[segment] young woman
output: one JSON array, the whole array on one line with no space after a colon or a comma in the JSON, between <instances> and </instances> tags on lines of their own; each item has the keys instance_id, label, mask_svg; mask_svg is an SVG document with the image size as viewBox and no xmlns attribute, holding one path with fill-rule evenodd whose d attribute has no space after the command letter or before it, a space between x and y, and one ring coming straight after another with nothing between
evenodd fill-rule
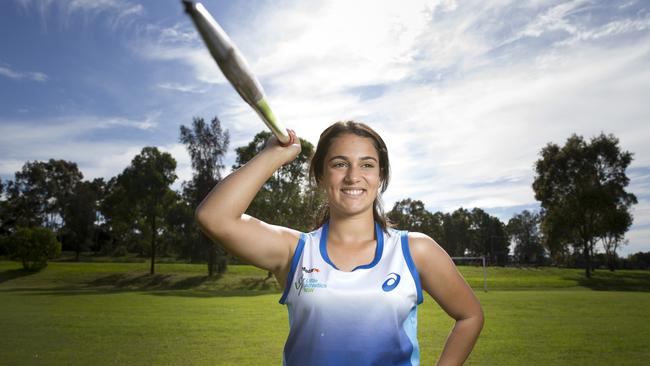
<instances>
[{"instance_id":1,"label":"young woman","mask_svg":"<svg viewBox=\"0 0 650 366\"><path fill-rule=\"evenodd\" d=\"M483 326L483 315L480 303L447 254L436 242L424 234L399 231L389 227L381 207L380 194L385 191L389 178L389 165L387 149L381 137L365 124L350 121L335 123L322 133L310 165L310 175L327 196L327 207L320 228L310 233L302 233L290 228L271 225L249 216L244 213L263 184L277 169L293 160L300 153L300 143L294 132L290 131L293 143L283 148L273 137L263 151L241 168L228 176L213 189L196 210L196 217L205 233L222 244L231 252L258 267L273 272L284 289L280 302L288 306L290 329L282 360L287 365L419 365L419 351L417 336L417 305L423 301L423 289L457 322L448 337L437 365L461 365L469 355Z\"/></svg>"}]
</instances>

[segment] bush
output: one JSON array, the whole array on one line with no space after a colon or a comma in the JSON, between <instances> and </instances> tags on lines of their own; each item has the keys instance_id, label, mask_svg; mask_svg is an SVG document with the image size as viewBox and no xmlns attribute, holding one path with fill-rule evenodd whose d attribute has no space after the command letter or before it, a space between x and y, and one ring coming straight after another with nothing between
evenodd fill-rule
<instances>
[{"instance_id":1,"label":"bush","mask_svg":"<svg viewBox=\"0 0 650 366\"><path fill-rule=\"evenodd\" d=\"M31 270L38 270L47 266L47 260L60 255L61 249L61 243L57 240L56 236L51 230L40 227L34 227L30 228L19 228L12 234L6 238L6 246L10 257L15 260L22 262L24 269Z\"/></svg>"}]
</instances>

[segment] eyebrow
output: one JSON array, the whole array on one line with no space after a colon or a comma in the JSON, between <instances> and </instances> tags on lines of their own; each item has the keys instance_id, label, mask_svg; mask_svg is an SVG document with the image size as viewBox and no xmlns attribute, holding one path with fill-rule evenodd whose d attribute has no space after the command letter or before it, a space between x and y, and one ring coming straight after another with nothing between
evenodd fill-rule
<instances>
[{"instance_id":1,"label":"eyebrow","mask_svg":"<svg viewBox=\"0 0 650 366\"><path fill-rule=\"evenodd\" d=\"M349 161L349 158L345 156L339 155L337 156L335 156L329 159L328 162L330 162L333 160L337 159L341 159L347 161ZM372 160L376 162L377 162L377 159L375 157L371 156L363 156L365 157L361 157L360 160Z\"/></svg>"}]
</instances>

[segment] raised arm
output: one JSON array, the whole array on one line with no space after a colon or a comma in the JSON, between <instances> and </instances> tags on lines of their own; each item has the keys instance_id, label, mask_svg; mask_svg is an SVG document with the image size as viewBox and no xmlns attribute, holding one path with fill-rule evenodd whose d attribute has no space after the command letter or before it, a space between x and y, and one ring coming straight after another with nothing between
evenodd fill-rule
<instances>
[{"instance_id":1,"label":"raised arm","mask_svg":"<svg viewBox=\"0 0 650 366\"><path fill-rule=\"evenodd\" d=\"M206 235L222 244L228 251L258 267L274 272L282 284L294 250L300 236L299 232L288 228L267 224L244 213L262 186L281 166L294 160L300 152L300 142L291 130L292 144L286 147L280 146L275 137L271 138L264 150L239 169L232 173L214 187L197 208L195 212L195 217Z\"/></svg>"},{"instance_id":2,"label":"raised arm","mask_svg":"<svg viewBox=\"0 0 650 366\"><path fill-rule=\"evenodd\" d=\"M409 246L417 269L420 276L422 287L441 307L446 313L456 320L456 324L448 336L445 346L438 362L437 366L462 365L472 351L484 324L484 317L481 305L470 287L458 271L452 260L443 248L438 245L434 240L424 234L416 233L409 233Z\"/></svg>"}]
</instances>

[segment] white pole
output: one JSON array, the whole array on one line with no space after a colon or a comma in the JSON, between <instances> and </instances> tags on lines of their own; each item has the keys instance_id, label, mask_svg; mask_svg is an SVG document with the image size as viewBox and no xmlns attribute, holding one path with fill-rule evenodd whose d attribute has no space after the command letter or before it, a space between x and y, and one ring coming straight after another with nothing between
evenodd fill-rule
<instances>
[{"instance_id":1,"label":"white pole","mask_svg":"<svg viewBox=\"0 0 650 366\"><path fill-rule=\"evenodd\" d=\"M487 278L486 261L485 256L482 257L483 262L484 278L484 291L487 292L488 292L487 287Z\"/></svg>"}]
</instances>

